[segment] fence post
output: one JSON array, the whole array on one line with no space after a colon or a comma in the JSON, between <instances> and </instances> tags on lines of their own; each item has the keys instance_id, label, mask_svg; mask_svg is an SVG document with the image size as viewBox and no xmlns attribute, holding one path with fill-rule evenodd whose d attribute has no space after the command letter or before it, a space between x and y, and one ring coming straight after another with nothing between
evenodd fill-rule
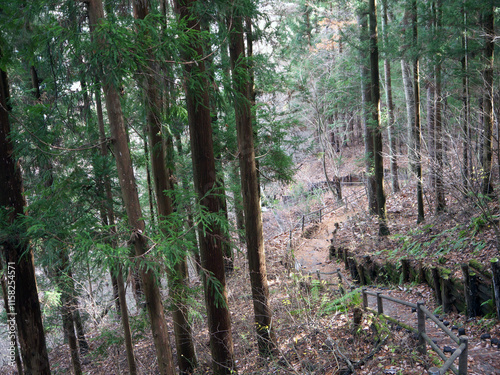
<instances>
[{"instance_id":1,"label":"fence post","mask_svg":"<svg viewBox=\"0 0 500 375\"><path fill-rule=\"evenodd\" d=\"M381 292L377 292L377 308L378 314L382 315L383 313L383 304L381 294L382 294Z\"/></svg>"},{"instance_id":2,"label":"fence post","mask_svg":"<svg viewBox=\"0 0 500 375\"><path fill-rule=\"evenodd\" d=\"M435 367L431 367L428 371L428 375L441 375L440 370L440 369Z\"/></svg>"},{"instance_id":3,"label":"fence post","mask_svg":"<svg viewBox=\"0 0 500 375\"><path fill-rule=\"evenodd\" d=\"M424 302L417 302L417 313L418 325L417 323L418 331L418 351L423 355L427 354L426 353L426 342L422 334L426 332L425 321L426 319L425 314L421 307L424 305Z\"/></svg>"},{"instance_id":4,"label":"fence post","mask_svg":"<svg viewBox=\"0 0 500 375\"><path fill-rule=\"evenodd\" d=\"M458 371L459 375L467 375L468 347L468 337L466 336L461 336L459 337L460 343L460 345L465 344L465 347L459 357L459 366Z\"/></svg>"},{"instance_id":5,"label":"fence post","mask_svg":"<svg viewBox=\"0 0 500 375\"><path fill-rule=\"evenodd\" d=\"M302 218L302 233L304 231L305 221L305 215L303 215Z\"/></svg>"},{"instance_id":6,"label":"fence post","mask_svg":"<svg viewBox=\"0 0 500 375\"><path fill-rule=\"evenodd\" d=\"M364 310L366 310L368 305L368 300L367 295L366 293L367 289L368 288L364 287L362 289L362 294L363 306Z\"/></svg>"}]
</instances>

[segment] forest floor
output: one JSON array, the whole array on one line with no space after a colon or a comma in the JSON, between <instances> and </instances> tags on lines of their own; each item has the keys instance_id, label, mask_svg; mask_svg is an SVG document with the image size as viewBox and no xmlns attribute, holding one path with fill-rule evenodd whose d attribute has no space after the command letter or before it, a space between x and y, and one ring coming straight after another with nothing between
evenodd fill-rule
<instances>
[{"instance_id":1,"label":"forest floor","mask_svg":"<svg viewBox=\"0 0 500 375\"><path fill-rule=\"evenodd\" d=\"M271 358L258 357L253 320L253 312L245 251L236 251L234 272L228 276L227 288L235 355L239 374L349 374L353 368L357 374L425 374L428 368L443 363L429 347L426 357L416 351L417 341L414 334L382 317L364 311L359 327L354 324L353 315L361 310L360 290L342 295L336 275L337 268L352 282L342 263L329 258L329 244L346 247L360 255L370 255L374 259L389 260L408 255L408 242L429 243L426 247L409 248L422 263L446 265L460 278L460 263L472 258L485 265L497 254L494 229L474 220L478 215L470 203L464 204L449 197L447 211L441 215L433 217L427 204L426 223L417 226L414 190L410 184L402 187L399 193L388 196L388 203L390 236L381 239L377 234L377 221L365 213L366 201L358 200L322 217L321 222L307 224L303 233L300 226L293 231L290 242L290 230L302 216L297 205L280 204L264 212L263 218L266 237L267 266L277 351ZM412 284L374 285L368 288L410 302L423 301L429 310L435 312L452 327L464 327L469 338L469 374L500 374L500 348L491 343L500 338L500 324L496 320L483 317L468 319L456 312L443 314L435 302L433 292L427 285ZM116 315L110 312L108 319L90 329L88 336L91 350L83 359L84 374L128 374L120 323ZM139 374L158 374L154 349L146 317L140 313L131 318ZM206 317L202 302L197 302L193 312L193 332L200 365L196 374L211 374ZM68 346L62 344L50 349L52 374L72 373ZM386 302L384 312L408 325L416 327L416 315L410 308ZM427 321L426 330L442 350L444 346L457 347L441 334L431 322ZM306 163L300 172L311 182L321 181L321 169L316 160L316 167ZM328 196L320 202L311 203L308 212L322 205L335 203ZM194 278L191 286L195 290L200 287L200 279ZM16 373L4 365L0 370L2 374ZM343 196L351 194L357 187L348 187ZM360 166L352 164L346 169L356 171ZM467 240L455 247L457 240L464 236ZM485 340L480 339L486 333L491 337ZM374 308L375 302L370 298L369 305ZM173 341L172 321L169 325ZM426 196L426 204L433 200Z\"/></svg>"}]
</instances>

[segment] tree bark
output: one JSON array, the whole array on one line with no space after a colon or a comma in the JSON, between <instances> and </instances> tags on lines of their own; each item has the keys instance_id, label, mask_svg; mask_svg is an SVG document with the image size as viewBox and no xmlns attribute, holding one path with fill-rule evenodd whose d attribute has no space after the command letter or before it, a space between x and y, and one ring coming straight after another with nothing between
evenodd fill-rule
<instances>
[{"instance_id":1,"label":"tree bark","mask_svg":"<svg viewBox=\"0 0 500 375\"><path fill-rule=\"evenodd\" d=\"M171 197L165 192L174 190L172 171L167 168L165 144L162 137L162 126L160 118L161 104L156 78L152 73L156 70L153 62L149 62L147 72L143 72L146 78L143 82L145 87L144 94L146 98L146 109L151 158L155 189L157 200L157 207L160 229L165 237L170 235L165 222L173 212L173 203ZM186 292L187 266L185 254L176 254L174 263L169 272L169 288L174 307L172 314L174 323L174 328L178 362L181 374L191 374L197 365L195 350L189 318ZM133 2L135 18L144 20L149 13L149 1L137 1Z\"/></svg>"},{"instance_id":2,"label":"tree bark","mask_svg":"<svg viewBox=\"0 0 500 375\"><path fill-rule=\"evenodd\" d=\"M70 355L75 375L80 375L82 372L77 337L75 333L75 327L73 315L74 287L67 249L61 248L58 255L59 259L55 272L57 282L61 289L61 301L62 303L61 310L63 325L63 329L68 339L68 343L70 351Z\"/></svg>"},{"instance_id":3,"label":"tree bark","mask_svg":"<svg viewBox=\"0 0 500 375\"><path fill-rule=\"evenodd\" d=\"M425 85L426 87L426 93L427 109L426 107L427 117L426 121L427 123L427 145L429 156L429 171L430 169L429 178L429 182L430 186L435 186L436 176L437 170L436 155L435 132L435 124L436 126L435 117L436 112L435 107L436 102L435 95L436 94L435 85L436 82L434 73L429 73L429 75Z\"/></svg>"},{"instance_id":4,"label":"tree bark","mask_svg":"<svg viewBox=\"0 0 500 375\"><path fill-rule=\"evenodd\" d=\"M462 41L463 55L461 60L462 74L462 100L463 104L462 117L462 132L463 140L462 145L463 149L462 154L463 154L462 169L463 188L464 196L466 196L471 186L469 182L469 179L471 175L470 167L471 143L471 136L469 123L470 117L469 79L468 58L468 40L466 32L468 26L467 15L469 14L464 1L462 5L463 25L464 30L462 34Z\"/></svg>"},{"instance_id":5,"label":"tree bark","mask_svg":"<svg viewBox=\"0 0 500 375\"><path fill-rule=\"evenodd\" d=\"M482 72L483 84L483 133L482 174L482 194L486 196L493 196L493 186L491 178L492 168L492 153L493 131L494 120L493 109L493 74L494 52L494 40L495 36L494 23L494 6L492 0L487 0L486 10L482 13L482 23L485 42L484 47L484 60L483 62L484 68Z\"/></svg>"},{"instance_id":6,"label":"tree bark","mask_svg":"<svg viewBox=\"0 0 500 375\"><path fill-rule=\"evenodd\" d=\"M106 80L108 72L100 71L101 76L115 154L115 158L119 181L131 231L131 236L130 240L133 244L137 258L142 261L148 248L146 239L144 236L145 224L142 218L141 208L129 149L120 100L119 92L111 80ZM160 374L171 375L175 373L168 329L166 324L160 292L154 272L146 267L141 265L140 269L148 312L151 320L152 331ZM90 0L88 4L89 10L89 19L92 36L101 50L106 48L106 43L98 34L96 27L104 18L102 0Z\"/></svg>"},{"instance_id":7,"label":"tree bark","mask_svg":"<svg viewBox=\"0 0 500 375\"><path fill-rule=\"evenodd\" d=\"M423 189L422 182L421 151L421 131L420 108L420 94L419 61L418 56L415 56L413 62L413 87L414 95L413 95L415 103L414 105L415 111L414 113L415 117L412 130L412 136L415 147L415 172L417 180L417 186L416 190L417 198L417 223L420 223L424 221ZM416 0L412 0L411 6L412 28L413 45L417 47L418 41L417 10L417 5Z\"/></svg>"},{"instance_id":8,"label":"tree bark","mask_svg":"<svg viewBox=\"0 0 500 375\"><path fill-rule=\"evenodd\" d=\"M185 23L186 32L189 29L188 45L182 50L182 57L186 62L184 66L185 81L184 85L186 96L195 189L201 205L210 215L219 214L220 208L220 201L214 193L217 188L210 109L210 103L208 93L208 80L203 60L192 61L203 55L203 46L199 41L200 25L198 16L195 14L196 0L175 0L175 8L180 17ZM199 224L201 262L204 275L203 279L210 337L210 345L212 356L212 364L214 375L235 373L235 366L230 317L228 308L223 256L221 240L222 231L218 223L213 221L205 227Z\"/></svg>"},{"instance_id":9,"label":"tree bark","mask_svg":"<svg viewBox=\"0 0 500 375\"><path fill-rule=\"evenodd\" d=\"M441 77L442 63L439 54L436 58L438 59L435 68L435 103L434 107L435 111L435 128L434 140L435 146L435 162L436 166L435 171L435 209L436 213L444 212L446 205L444 192L443 159L443 146L442 123L442 86ZM441 17L442 12L441 5L442 7L441 0L436 0L436 33L440 32L442 22Z\"/></svg>"},{"instance_id":10,"label":"tree bark","mask_svg":"<svg viewBox=\"0 0 500 375\"><path fill-rule=\"evenodd\" d=\"M7 265L15 267L15 300L14 309L19 341L24 368L24 375L41 375L50 374L50 369L45 337L37 288L34 263L33 251L26 236L26 227L23 221L27 204L23 195L23 185L19 163L15 161L12 142L9 137L11 131L8 112L9 108L9 91L7 73L1 68L0 73L0 181L4 182L0 191L0 204L7 212L8 223L17 226L16 230L19 236L3 238L0 244L3 248ZM3 53L0 49L0 57Z\"/></svg>"},{"instance_id":11,"label":"tree bark","mask_svg":"<svg viewBox=\"0 0 500 375\"><path fill-rule=\"evenodd\" d=\"M241 15L234 15L227 23L231 25L230 32L230 54L233 88L238 94L234 100L240 170L246 232L247 252L254 309L254 316L258 339L259 354L266 356L270 355L275 349L274 331L272 325L272 312L269 305L269 291L268 287L260 199L252 125L250 87L250 80L246 79L249 75L245 54L243 32L243 23Z\"/></svg>"},{"instance_id":12,"label":"tree bark","mask_svg":"<svg viewBox=\"0 0 500 375\"><path fill-rule=\"evenodd\" d=\"M369 38L368 29L368 11L362 4L358 10L358 25L360 29L360 38L362 45L360 50L361 68L361 83L363 110L363 122L364 128L366 180L366 184L368 201L368 209L370 214L375 215L378 211L377 205L376 182L374 171L374 130L371 124L370 116L371 112L371 103L373 103L370 80L370 72L368 66L366 50L368 47Z\"/></svg>"},{"instance_id":13,"label":"tree bark","mask_svg":"<svg viewBox=\"0 0 500 375\"><path fill-rule=\"evenodd\" d=\"M379 236L389 235L389 230L387 226L386 200L384 188L384 174L382 148L382 131L380 121L380 93L379 70L378 41L377 18L376 0L369 0L369 17L370 39L370 57L371 97L372 101L371 112L374 135L373 136L374 171L376 184L377 212L379 223Z\"/></svg>"},{"instance_id":14,"label":"tree bark","mask_svg":"<svg viewBox=\"0 0 500 375\"><path fill-rule=\"evenodd\" d=\"M119 312L122 324L128 366L130 375L137 375L137 369L130 326L128 308L127 304L125 286L123 278L123 273L122 266L118 261L115 266L110 268L110 272L116 279ZM115 217L113 205L113 199L110 178L107 174L103 180L106 200L99 209L102 211L101 217L106 218L106 222L110 227L110 233L112 237L110 243L113 248L117 248L116 238L117 230L115 221ZM100 152L102 157L106 159L108 155L104 122L102 111L101 96L99 85L97 85L97 89L95 93L97 111L100 145Z\"/></svg>"},{"instance_id":15,"label":"tree bark","mask_svg":"<svg viewBox=\"0 0 500 375\"><path fill-rule=\"evenodd\" d=\"M398 166L396 154L397 154L397 147L395 125L394 106L392 94L391 66L390 61L386 56L384 59L384 73L386 89L386 96L388 115L388 126L389 148L390 165L391 171L392 192L396 193L400 190L398 172ZM388 9L387 0L383 0L383 15L382 19L383 37L384 42L387 46L388 42L387 28L388 20Z\"/></svg>"}]
</instances>

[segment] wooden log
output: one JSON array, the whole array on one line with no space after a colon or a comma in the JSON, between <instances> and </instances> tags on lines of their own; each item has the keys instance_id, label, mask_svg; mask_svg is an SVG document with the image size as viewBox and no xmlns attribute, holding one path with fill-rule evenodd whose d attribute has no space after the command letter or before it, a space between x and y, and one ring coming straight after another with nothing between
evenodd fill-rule
<instances>
[{"instance_id":1,"label":"wooden log","mask_svg":"<svg viewBox=\"0 0 500 375\"><path fill-rule=\"evenodd\" d=\"M450 292L453 306L455 307L457 311L465 313L466 309L466 305L464 295L464 286L462 280L457 278L450 278Z\"/></svg>"},{"instance_id":2,"label":"wooden log","mask_svg":"<svg viewBox=\"0 0 500 375\"><path fill-rule=\"evenodd\" d=\"M336 256L336 249L334 245L332 243L329 247L329 260L333 260Z\"/></svg>"},{"instance_id":3,"label":"wooden log","mask_svg":"<svg viewBox=\"0 0 500 375\"><path fill-rule=\"evenodd\" d=\"M371 285L372 283L372 273L371 264L367 264L366 260L366 256L364 256L363 259L363 261L359 263L362 265L363 271L364 285Z\"/></svg>"},{"instance_id":4,"label":"wooden log","mask_svg":"<svg viewBox=\"0 0 500 375\"><path fill-rule=\"evenodd\" d=\"M494 258L489 262L491 263L493 280L493 287L496 311L497 315L497 319L500 320L500 262L498 258Z\"/></svg>"},{"instance_id":5,"label":"wooden log","mask_svg":"<svg viewBox=\"0 0 500 375\"><path fill-rule=\"evenodd\" d=\"M410 280L410 263L409 259L405 258L403 259L401 259L402 275L402 282L404 283L408 283Z\"/></svg>"},{"instance_id":6,"label":"wooden log","mask_svg":"<svg viewBox=\"0 0 500 375\"><path fill-rule=\"evenodd\" d=\"M478 314L478 301L477 284L477 280L475 272L471 271L468 264L462 264L461 266L463 275L464 289L464 293L466 308L466 312L468 317L476 317Z\"/></svg>"},{"instance_id":7,"label":"wooden log","mask_svg":"<svg viewBox=\"0 0 500 375\"><path fill-rule=\"evenodd\" d=\"M450 283L449 276L447 275L442 275L441 280L441 294L443 311L444 313L448 313L451 311L452 301L450 290Z\"/></svg>"},{"instance_id":8,"label":"wooden log","mask_svg":"<svg viewBox=\"0 0 500 375\"><path fill-rule=\"evenodd\" d=\"M359 277L359 281L360 285L367 285L366 277L365 274L366 274L364 264L363 266L362 262L357 262L356 260L356 266Z\"/></svg>"},{"instance_id":9,"label":"wooden log","mask_svg":"<svg viewBox=\"0 0 500 375\"><path fill-rule=\"evenodd\" d=\"M469 265L462 262L461 266L463 278L464 288L464 292L466 307L466 315L469 317L474 317L472 309L472 295L470 287L470 280Z\"/></svg>"},{"instance_id":10,"label":"wooden log","mask_svg":"<svg viewBox=\"0 0 500 375\"><path fill-rule=\"evenodd\" d=\"M353 313L353 334L359 333L358 332L362 322L363 315L363 311L361 308L357 307L355 307Z\"/></svg>"},{"instance_id":11,"label":"wooden log","mask_svg":"<svg viewBox=\"0 0 500 375\"><path fill-rule=\"evenodd\" d=\"M363 258L366 272L365 273L365 278L367 278L367 284L369 284L373 283L376 278L377 278L376 265L372 260L370 256L366 254Z\"/></svg>"},{"instance_id":12,"label":"wooden log","mask_svg":"<svg viewBox=\"0 0 500 375\"><path fill-rule=\"evenodd\" d=\"M417 282L421 284L422 284L426 283L426 279L425 270L423 265L421 261L419 261L418 266L418 271Z\"/></svg>"},{"instance_id":13,"label":"wooden log","mask_svg":"<svg viewBox=\"0 0 500 375\"><path fill-rule=\"evenodd\" d=\"M387 261L384 266L385 271L386 269L387 281L388 283L399 284L400 278L400 274L395 264L394 264L389 261Z\"/></svg>"},{"instance_id":14,"label":"wooden log","mask_svg":"<svg viewBox=\"0 0 500 375\"><path fill-rule=\"evenodd\" d=\"M346 259L348 259L348 267L347 267L349 270L353 281L359 283L360 280L359 275L357 268L357 264L356 260L354 256L350 256Z\"/></svg>"},{"instance_id":15,"label":"wooden log","mask_svg":"<svg viewBox=\"0 0 500 375\"><path fill-rule=\"evenodd\" d=\"M441 290L440 285L441 287L440 277L438 269L436 267L432 267L431 270L433 283L433 287L435 292L436 302L439 305L443 304L442 303L442 297Z\"/></svg>"}]
</instances>

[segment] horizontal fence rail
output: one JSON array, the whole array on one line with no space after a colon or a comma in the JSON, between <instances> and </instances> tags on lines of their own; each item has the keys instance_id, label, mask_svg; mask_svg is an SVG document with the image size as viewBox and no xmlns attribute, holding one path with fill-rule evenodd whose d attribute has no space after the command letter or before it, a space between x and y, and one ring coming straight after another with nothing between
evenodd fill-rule
<instances>
[{"instance_id":1,"label":"horizontal fence rail","mask_svg":"<svg viewBox=\"0 0 500 375\"><path fill-rule=\"evenodd\" d=\"M417 314L417 329L410 326L409 329L418 334L419 341L417 348L420 353L426 355L426 343L428 343L431 347L442 359L445 363L439 368L433 367L428 370L428 375L443 375L449 370L453 371L456 375L467 375L468 337L464 336L458 337L450 330L425 307L422 301L415 304L405 301L377 292L370 291L366 288L362 288L362 292L363 306L365 310L373 310L368 307L368 295L376 297L377 305L377 309L376 313L385 316L391 320L401 323L396 319L384 314L383 303L384 299L399 304L410 307L416 310ZM426 333L425 323L427 318L431 320L459 346L452 354L449 359L441 350L429 337ZM458 357L458 369L453 364Z\"/></svg>"}]
</instances>

